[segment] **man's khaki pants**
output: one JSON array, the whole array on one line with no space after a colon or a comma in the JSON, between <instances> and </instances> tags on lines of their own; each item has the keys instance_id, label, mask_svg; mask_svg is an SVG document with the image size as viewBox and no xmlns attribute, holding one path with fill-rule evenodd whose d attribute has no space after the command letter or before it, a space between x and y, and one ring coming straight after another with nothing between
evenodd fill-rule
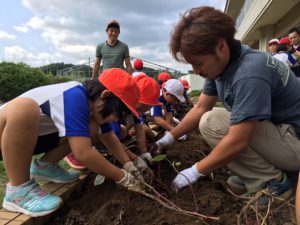
<instances>
[{"instance_id":1,"label":"man's khaki pants","mask_svg":"<svg viewBox=\"0 0 300 225\"><path fill-rule=\"evenodd\" d=\"M269 121L263 121L259 123L253 136L249 147L241 152L234 160L227 165L230 170L241 178L245 182L247 190L251 192L256 192L265 187L266 182L281 177L281 170L294 171L298 171L300 167L300 140L298 139L292 126L285 124L276 125ZM229 125L230 113L222 108L215 108L211 111L207 112L203 115L199 124L199 128L202 135L210 146L214 148L229 131Z\"/></svg>"}]
</instances>

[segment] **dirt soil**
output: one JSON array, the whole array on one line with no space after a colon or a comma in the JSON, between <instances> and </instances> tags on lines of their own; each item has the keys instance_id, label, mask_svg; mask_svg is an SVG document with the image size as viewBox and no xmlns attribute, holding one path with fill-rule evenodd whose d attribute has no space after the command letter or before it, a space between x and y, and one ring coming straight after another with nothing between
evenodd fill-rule
<instances>
[{"instance_id":1,"label":"dirt soil","mask_svg":"<svg viewBox=\"0 0 300 225\"><path fill-rule=\"evenodd\" d=\"M172 167L168 162L164 161L159 164L159 171L155 168L155 175L160 178L167 188L158 188L159 192L164 194L168 199L173 201L184 210L195 211L195 202L197 202L198 208L198 212L205 215L219 217L218 221L202 219L196 217L186 216L164 207L153 200L144 197L137 193L133 193L119 187L114 182L106 180L103 184L97 186L93 186L94 176L91 176L80 193L76 193L72 195L68 202L50 218L49 225L122 225L195 225L193 224L205 225L210 224L214 225L219 224L226 225L243 224L256 225L263 224L290 225L295 224L294 205L294 200L288 203L282 203L278 206L271 205L270 210L257 210L249 206L238 222L238 215L242 212L242 208L247 204L248 200L244 200L237 197L227 191L226 181L230 174L227 169L219 169L209 176L201 179L191 187L196 198L194 199L190 188L185 188L177 194L170 192L170 184L176 173ZM189 167L204 156L204 154L208 154L210 149L198 132L193 132L188 135L188 140L182 143L178 143L172 148L167 151L167 156L170 162L180 162L179 170ZM266 223L262 223L263 218L267 213Z\"/></svg>"}]
</instances>

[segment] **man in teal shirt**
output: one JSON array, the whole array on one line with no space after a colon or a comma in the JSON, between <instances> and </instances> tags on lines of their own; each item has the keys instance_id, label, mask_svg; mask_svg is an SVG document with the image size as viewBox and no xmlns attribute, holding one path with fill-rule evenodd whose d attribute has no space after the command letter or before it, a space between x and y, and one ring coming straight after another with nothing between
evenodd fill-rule
<instances>
[{"instance_id":1,"label":"man in teal shirt","mask_svg":"<svg viewBox=\"0 0 300 225\"><path fill-rule=\"evenodd\" d=\"M99 68L102 60L103 70L111 68L120 68L125 70L124 63L125 62L127 72L131 74L133 70L130 60L129 53L129 49L127 45L119 40L118 39L120 32L120 27L119 23L115 20L108 23L106 31L108 36L108 40L103 43L99 44L96 49L96 60L94 65L92 79L97 79L99 72Z\"/></svg>"}]
</instances>

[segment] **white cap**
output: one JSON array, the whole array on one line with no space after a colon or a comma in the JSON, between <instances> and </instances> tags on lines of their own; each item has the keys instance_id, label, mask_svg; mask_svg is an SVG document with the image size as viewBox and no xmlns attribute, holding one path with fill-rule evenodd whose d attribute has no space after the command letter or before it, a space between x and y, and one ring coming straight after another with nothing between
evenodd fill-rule
<instances>
[{"instance_id":1,"label":"white cap","mask_svg":"<svg viewBox=\"0 0 300 225\"><path fill-rule=\"evenodd\" d=\"M185 102L185 99L183 95L184 91L184 88L182 84L179 80L173 79L169 79L165 84L164 89L165 87L166 91L173 95L182 102Z\"/></svg>"},{"instance_id":2,"label":"white cap","mask_svg":"<svg viewBox=\"0 0 300 225\"><path fill-rule=\"evenodd\" d=\"M279 44L279 40L275 38L273 39L271 39L268 43L268 44L275 43Z\"/></svg>"}]
</instances>

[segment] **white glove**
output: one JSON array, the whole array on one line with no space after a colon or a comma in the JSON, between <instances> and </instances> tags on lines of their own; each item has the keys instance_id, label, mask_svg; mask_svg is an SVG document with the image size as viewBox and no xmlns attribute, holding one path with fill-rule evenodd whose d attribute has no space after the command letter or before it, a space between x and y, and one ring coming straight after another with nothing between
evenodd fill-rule
<instances>
[{"instance_id":1,"label":"white glove","mask_svg":"<svg viewBox=\"0 0 300 225\"><path fill-rule=\"evenodd\" d=\"M177 192L184 187L185 187L196 182L200 177L204 177L204 175L199 172L198 171L195 163L193 166L182 171L176 176L172 183L172 189L176 192Z\"/></svg>"},{"instance_id":2,"label":"white glove","mask_svg":"<svg viewBox=\"0 0 300 225\"><path fill-rule=\"evenodd\" d=\"M161 139L156 142L157 147L158 145L157 154L159 154L163 151L162 150L169 146L173 145L175 143L175 139L171 133L169 132L167 132Z\"/></svg>"},{"instance_id":3,"label":"white glove","mask_svg":"<svg viewBox=\"0 0 300 225\"><path fill-rule=\"evenodd\" d=\"M122 169L121 169L124 173L125 174L123 178L119 181L118 182L116 181L117 184L122 186L128 189L129 190L141 190L143 186L141 182L132 175L126 171Z\"/></svg>"},{"instance_id":4,"label":"white glove","mask_svg":"<svg viewBox=\"0 0 300 225\"><path fill-rule=\"evenodd\" d=\"M179 141L186 141L187 139L187 135L185 134L178 138Z\"/></svg>"},{"instance_id":5,"label":"white glove","mask_svg":"<svg viewBox=\"0 0 300 225\"><path fill-rule=\"evenodd\" d=\"M135 177L139 180L142 181L144 181L143 177L140 171L135 167L133 162L131 161L126 162L123 166L123 169L134 176Z\"/></svg>"},{"instance_id":6,"label":"white glove","mask_svg":"<svg viewBox=\"0 0 300 225\"><path fill-rule=\"evenodd\" d=\"M139 156L144 160L150 165L152 165L154 161L150 153L149 152L143 153Z\"/></svg>"},{"instance_id":7,"label":"white glove","mask_svg":"<svg viewBox=\"0 0 300 225\"><path fill-rule=\"evenodd\" d=\"M175 125L176 123L176 125L180 123L180 120L175 117L173 117L173 121Z\"/></svg>"},{"instance_id":8,"label":"white glove","mask_svg":"<svg viewBox=\"0 0 300 225\"><path fill-rule=\"evenodd\" d=\"M147 168L148 168L148 165L147 164L142 157L138 156L139 157L135 158L133 162L135 167L139 169L141 171L142 171Z\"/></svg>"}]
</instances>

